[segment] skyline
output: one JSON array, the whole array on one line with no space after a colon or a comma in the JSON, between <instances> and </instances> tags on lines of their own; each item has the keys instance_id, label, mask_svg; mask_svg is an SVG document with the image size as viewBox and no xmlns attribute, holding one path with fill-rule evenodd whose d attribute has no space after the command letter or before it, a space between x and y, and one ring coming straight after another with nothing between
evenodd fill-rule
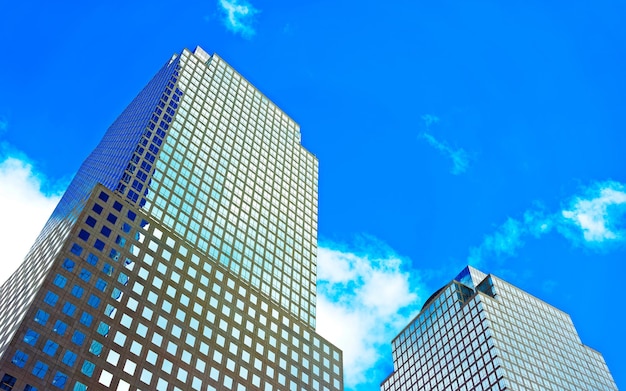
<instances>
[{"instance_id":1,"label":"skyline","mask_svg":"<svg viewBox=\"0 0 626 391\"><path fill-rule=\"evenodd\" d=\"M302 126L303 145L320 160L318 331L344 350L346 389L377 389L369 368L384 377L391 363L391 340L417 311L422 302L467 262L495 274L571 315L584 342L603 354L618 386L624 382L620 352L626 345L619 322L610 310L621 308L616 271L624 254L623 233L626 178L620 166L625 116L619 109L625 77L619 71L624 59L610 49L624 42L626 30L617 24L620 5L605 2L590 9L574 4L556 18L558 5L529 4L522 8L500 8L486 2L469 11L466 5L451 2L450 7L417 5L402 13L369 3L358 9L339 4L327 15L328 2L288 7L259 3L237 3L222 1L210 4L189 2L178 10L187 24L174 20L167 30L177 33L154 43L142 18L165 22L165 5L124 5L121 13L112 6L52 7L43 3L12 5L2 30L11 39L2 42L3 53L28 53L2 65L10 93L0 98L0 175L3 201L19 191L6 185L26 182L29 162L44 181L42 197L35 185L28 202L29 210L59 193L105 130L168 56L184 47L201 46L229 62ZM50 213L35 212L26 219L37 233ZM26 197L12 197L0 220L11 221L8 217ZM2 224L3 234L28 229ZM336 327L332 322L362 326L362 330ZM121 65L115 53L127 53L128 61ZM9 236L2 249L17 242ZM124 66L123 75L109 71ZM340 18L351 10L352 21ZM319 32L319 19L328 31ZM104 30L111 22L120 28ZM392 319L381 328L380 319ZM70 102L78 108L69 112Z\"/></svg>"}]
</instances>

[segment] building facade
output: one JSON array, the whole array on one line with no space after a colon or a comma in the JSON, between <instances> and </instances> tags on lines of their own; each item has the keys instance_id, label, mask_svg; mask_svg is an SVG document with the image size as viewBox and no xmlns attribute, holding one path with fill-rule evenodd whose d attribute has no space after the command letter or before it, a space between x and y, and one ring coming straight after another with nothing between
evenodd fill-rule
<instances>
[{"instance_id":1,"label":"building facade","mask_svg":"<svg viewBox=\"0 0 626 391\"><path fill-rule=\"evenodd\" d=\"M299 126L223 60L198 48L172 57L110 127L97 147L86 159L21 266L0 288L0 377L0 390L326 390L343 390L342 352L315 331L318 160L301 146Z\"/></svg>"},{"instance_id":2,"label":"building facade","mask_svg":"<svg viewBox=\"0 0 626 391\"><path fill-rule=\"evenodd\" d=\"M468 266L455 279L432 295L426 302L418 315L392 342L394 371L381 385L381 391L418 390L467 390L618 390L601 354L582 344L569 315L549 305L501 279Z\"/></svg>"}]
</instances>

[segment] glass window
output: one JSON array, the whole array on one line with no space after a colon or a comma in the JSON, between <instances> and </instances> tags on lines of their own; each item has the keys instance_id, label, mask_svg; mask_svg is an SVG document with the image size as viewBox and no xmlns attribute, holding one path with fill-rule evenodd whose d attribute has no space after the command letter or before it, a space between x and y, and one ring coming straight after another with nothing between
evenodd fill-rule
<instances>
[{"instance_id":1,"label":"glass window","mask_svg":"<svg viewBox=\"0 0 626 391\"><path fill-rule=\"evenodd\" d=\"M87 302L88 304L89 305L94 308L98 308L101 301L101 299L97 296L93 294L91 294Z\"/></svg>"},{"instance_id":2,"label":"glass window","mask_svg":"<svg viewBox=\"0 0 626 391\"><path fill-rule=\"evenodd\" d=\"M90 314L86 312L83 312L80 319L80 323L86 326L86 327L90 327L93 320L93 316Z\"/></svg>"},{"instance_id":3,"label":"glass window","mask_svg":"<svg viewBox=\"0 0 626 391\"><path fill-rule=\"evenodd\" d=\"M88 254L86 261L90 264L94 266L96 265L98 261L98 257L95 255L91 253Z\"/></svg>"},{"instance_id":4,"label":"glass window","mask_svg":"<svg viewBox=\"0 0 626 391\"><path fill-rule=\"evenodd\" d=\"M95 365L91 362L87 360L85 360L81 368L81 372L85 375L89 377L91 377L93 374L95 367Z\"/></svg>"},{"instance_id":5,"label":"glass window","mask_svg":"<svg viewBox=\"0 0 626 391\"><path fill-rule=\"evenodd\" d=\"M69 302L66 302L63 307L63 313L71 317L73 317L74 314L76 309L76 306Z\"/></svg>"},{"instance_id":6,"label":"glass window","mask_svg":"<svg viewBox=\"0 0 626 391\"><path fill-rule=\"evenodd\" d=\"M17 350L11 362L20 368L23 368L25 365L29 357L27 353L20 351L22 350Z\"/></svg>"},{"instance_id":7,"label":"glass window","mask_svg":"<svg viewBox=\"0 0 626 391\"><path fill-rule=\"evenodd\" d=\"M108 335L110 328L111 327L107 324L103 322L100 322L97 329L97 333L105 337Z\"/></svg>"},{"instance_id":8,"label":"glass window","mask_svg":"<svg viewBox=\"0 0 626 391\"><path fill-rule=\"evenodd\" d=\"M69 350L67 350L63 356L62 361L64 364L70 367L73 367L75 363L77 356L76 354Z\"/></svg>"},{"instance_id":9,"label":"glass window","mask_svg":"<svg viewBox=\"0 0 626 391\"><path fill-rule=\"evenodd\" d=\"M89 349L89 352L99 357L102 354L103 346L101 343L93 339Z\"/></svg>"},{"instance_id":10,"label":"glass window","mask_svg":"<svg viewBox=\"0 0 626 391\"><path fill-rule=\"evenodd\" d=\"M71 294L76 297L79 298L81 298L84 292L84 289L81 287L77 285L74 285L71 291Z\"/></svg>"},{"instance_id":11,"label":"glass window","mask_svg":"<svg viewBox=\"0 0 626 391\"><path fill-rule=\"evenodd\" d=\"M39 334L36 332L30 329L28 329L25 334L23 341L32 346L34 346L39 338Z\"/></svg>"},{"instance_id":12,"label":"glass window","mask_svg":"<svg viewBox=\"0 0 626 391\"><path fill-rule=\"evenodd\" d=\"M84 281L88 283L91 277L91 272L83 268L82 267L80 274L79 272L79 277Z\"/></svg>"},{"instance_id":13,"label":"glass window","mask_svg":"<svg viewBox=\"0 0 626 391\"><path fill-rule=\"evenodd\" d=\"M58 388L62 389L66 389L65 388L68 379L67 375L59 371L57 371L54 376L53 381L52 379L52 384Z\"/></svg>"},{"instance_id":14,"label":"glass window","mask_svg":"<svg viewBox=\"0 0 626 391\"><path fill-rule=\"evenodd\" d=\"M73 391L87 391L87 386L80 382L76 382L74 386Z\"/></svg>"},{"instance_id":15,"label":"glass window","mask_svg":"<svg viewBox=\"0 0 626 391\"><path fill-rule=\"evenodd\" d=\"M95 284L95 287L99 290L103 292L104 292L107 286L107 284L103 279L99 278Z\"/></svg>"},{"instance_id":16,"label":"glass window","mask_svg":"<svg viewBox=\"0 0 626 391\"><path fill-rule=\"evenodd\" d=\"M64 288L67 282L67 278L59 274L57 274L54 279L53 283L60 288Z\"/></svg>"},{"instance_id":17,"label":"glass window","mask_svg":"<svg viewBox=\"0 0 626 391\"><path fill-rule=\"evenodd\" d=\"M49 367L45 364L40 361L37 361L34 366L32 372L32 374L41 379L43 379L45 376L47 372Z\"/></svg>"},{"instance_id":18,"label":"glass window","mask_svg":"<svg viewBox=\"0 0 626 391\"><path fill-rule=\"evenodd\" d=\"M47 340L43 348L43 352L51 356L54 356L59 346L57 343L51 340Z\"/></svg>"},{"instance_id":19,"label":"glass window","mask_svg":"<svg viewBox=\"0 0 626 391\"><path fill-rule=\"evenodd\" d=\"M74 254L78 256L80 256L83 250L83 248L77 244L75 243L74 243L71 248L70 251Z\"/></svg>"},{"instance_id":20,"label":"glass window","mask_svg":"<svg viewBox=\"0 0 626 391\"><path fill-rule=\"evenodd\" d=\"M67 329L67 324L59 320L57 320L53 328L53 331L60 335L64 335L64 334Z\"/></svg>"},{"instance_id":21,"label":"glass window","mask_svg":"<svg viewBox=\"0 0 626 391\"><path fill-rule=\"evenodd\" d=\"M53 307L55 306L58 300L58 295L48 290L44 298L44 302L49 305Z\"/></svg>"},{"instance_id":22,"label":"glass window","mask_svg":"<svg viewBox=\"0 0 626 391\"><path fill-rule=\"evenodd\" d=\"M77 345L80 346L82 346L84 342L85 338L85 335L81 332L77 330L75 330L73 335L72 338L72 342Z\"/></svg>"},{"instance_id":23,"label":"glass window","mask_svg":"<svg viewBox=\"0 0 626 391\"><path fill-rule=\"evenodd\" d=\"M69 271L73 271L75 266L75 262L68 258L66 258L63 263L63 267L67 270Z\"/></svg>"},{"instance_id":24,"label":"glass window","mask_svg":"<svg viewBox=\"0 0 626 391\"><path fill-rule=\"evenodd\" d=\"M42 325L44 325L47 323L47 319L48 321L50 315L46 312L40 309L36 312L34 321Z\"/></svg>"}]
</instances>

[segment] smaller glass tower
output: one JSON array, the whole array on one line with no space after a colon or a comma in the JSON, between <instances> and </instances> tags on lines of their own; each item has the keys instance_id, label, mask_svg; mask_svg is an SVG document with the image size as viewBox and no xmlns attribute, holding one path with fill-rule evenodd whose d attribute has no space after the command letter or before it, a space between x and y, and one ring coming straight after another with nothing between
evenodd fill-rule
<instances>
[{"instance_id":1,"label":"smaller glass tower","mask_svg":"<svg viewBox=\"0 0 626 391\"><path fill-rule=\"evenodd\" d=\"M582 344L569 315L557 309L504 281L468 266L452 281L437 291L427 300L419 314L392 342L394 372L381 384L381 391L412 390L618 390L601 354Z\"/></svg>"}]
</instances>

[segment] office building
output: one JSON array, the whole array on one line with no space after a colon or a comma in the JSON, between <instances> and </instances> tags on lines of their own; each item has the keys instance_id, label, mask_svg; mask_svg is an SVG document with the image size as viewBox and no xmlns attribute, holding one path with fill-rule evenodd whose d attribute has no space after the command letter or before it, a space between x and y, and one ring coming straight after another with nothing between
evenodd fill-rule
<instances>
[{"instance_id":1,"label":"office building","mask_svg":"<svg viewBox=\"0 0 626 391\"><path fill-rule=\"evenodd\" d=\"M218 56L198 48L173 56L120 115L82 165L21 266L0 288L0 390L307 390L343 390L342 352L315 332L318 162L300 143L299 126Z\"/></svg>"},{"instance_id":2,"label":"office building","mask_svg":"<svg viewBox=\"0 0 626 391\"><path fill-rule=\"evenodd\" d=\"M487 275L473 267L467 267L452 281L437 291L427 300L419 314L392 342L394 371L381 385L381 391L422 390L618 390L601 354L582 344L568 315L493 275Z\"/></svg>"}]
</instances>

